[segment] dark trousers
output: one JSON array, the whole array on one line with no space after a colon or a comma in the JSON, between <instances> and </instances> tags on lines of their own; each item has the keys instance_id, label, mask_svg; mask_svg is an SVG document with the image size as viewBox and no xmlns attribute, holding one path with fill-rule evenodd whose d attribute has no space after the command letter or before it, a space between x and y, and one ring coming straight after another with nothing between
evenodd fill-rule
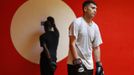
<instances>
[{"instance_id":1,"label":"dark trousers","mask_svg":"<svg viewBox=\"0 0 134 75\"><path fill-rule=\"evenodd\" d=\"M54 70L53 72L50 68L50 65L47 65L50 63L48 58L42 53L41 52L40 63L40 69L41 75L54 75Z\"/></svg>"},{"instance_id":2,"label":"dark trousers","mask_svg":"<svg viewBox=\"0 0 134 75\"><path fill-rule=\"evenodd\" d=\"M76 75L74 71L75 71L75 69L73 65L69 65L68 63L67 67L68 65L68 75ZM93 75L93 70L87 70L88 75Z\"/></svg>"}]
</instances>

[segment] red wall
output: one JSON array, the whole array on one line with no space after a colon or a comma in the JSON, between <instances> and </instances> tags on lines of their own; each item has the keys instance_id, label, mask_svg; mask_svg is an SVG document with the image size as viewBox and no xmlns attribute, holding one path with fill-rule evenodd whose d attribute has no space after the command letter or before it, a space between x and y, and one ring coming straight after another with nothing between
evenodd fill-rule
<instances>
[{"instance_id":1,"label":"red wall","mask_svg":"<svg viewBox=\"0 0 134 75\"><path fill-rule=\"evenodd\" d=\"M134 15L134 10L133 5L134 1L132 0L96 0L96 1L98 5L98 12L94 20L96 21L100 28L104 44L101 46L102 54L102 60L105 72L105 75L131 75L133 74L134 60L134 50L133 46L134 44L134 23L133 19ZM1 58L0 67L0 75L39 75L40 73L39 69L39 65L35 64L33 64L22 58L16 51L11 41L10 32L10 30L11 20L17 8L22 5L25 1L26 0L1 0L0 3L0 43L0 60ZM85 0L64 0L73 10L77 16L77 17L82 15L81 7L81 3ZM66 64L66 58L57 65L62 67L58 67L57 72L56 70L56 75L67 75Z\"/></svg>"}]
</instances>

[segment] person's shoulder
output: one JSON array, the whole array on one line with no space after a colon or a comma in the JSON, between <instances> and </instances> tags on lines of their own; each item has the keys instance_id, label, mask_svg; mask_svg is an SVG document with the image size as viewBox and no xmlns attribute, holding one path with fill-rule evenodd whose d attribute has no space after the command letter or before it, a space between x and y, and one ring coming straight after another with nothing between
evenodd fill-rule
<instances>
[{"instance_id":1,"label":"person's shoulder","mask_svg":"<svg viewBox=\"0 0 134 75\"><path fill-rule=\"evenodd\" d=\"M99 28L98 24L93 21L93 27L95 30L99 30Z\"/></svg>"},{"instance_id":2,"label":"person's shoulder","mask_svg":"<svg viewBox=\"0 0 134 75\"><path fill-rule=\"evenodd\" d=\"M79 17L75 19L74 22L78 23L82 21L82 17Z\"/></svg>"},{"instance_id":3,"label":"person's shoulder","mask_svg":"<svg viewBox=\"0 0 134 75\"><path fill-rule=\"evenodd\" d=\"M82 17L80 17L76 18L73 22L75 24L80 25L82 21Z\"/></svg>"},{"instance_id":4,"label":"person's shoulder","mask_svg":"<svg viewBox=\"0 0 134 75\"><path fill-rule=\"evenodd\" d=\"M98 28L98 25L93 21L92 20L93 26L93 27Z\"/></svg>"}]
</instances>

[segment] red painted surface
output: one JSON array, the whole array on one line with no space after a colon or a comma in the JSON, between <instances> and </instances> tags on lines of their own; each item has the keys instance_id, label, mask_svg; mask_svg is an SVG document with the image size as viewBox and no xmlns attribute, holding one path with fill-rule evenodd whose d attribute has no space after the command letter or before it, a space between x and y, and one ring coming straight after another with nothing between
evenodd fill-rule
<instances>
[{"instance_id":1,"label":"red painted surface","mask_svg":"<svg viewBox=\"0 0 134 75\"><path fill-rule=\"evenodd\" d=\"M98 5L98 12L94 20L99 25L104 43L103 44L101 47L102 53L102 61L104 68L105 71L105 75L133 75L134 59L134 46L133 48L134 42L134 20L133 22L134 14L133 15L134 11L133 5L134 1L132 0L96 0L96 1ZM1 0L0 3L0 43L1 41L0 46L0 75L40 75L39 65L30 63L30 62L22 58L16 51L11 41L10 32L10 27L12 18L15 12L25 1L26 0L11 0L5 1L7 0ZM81 4L84 1L82 0L64 0L73 10L75 13L77 17L82 15ZM58 63L58 67L55 75L67 75L67 71L66 60L65 58L64 60Z\"/></svg>"}]
</instances>

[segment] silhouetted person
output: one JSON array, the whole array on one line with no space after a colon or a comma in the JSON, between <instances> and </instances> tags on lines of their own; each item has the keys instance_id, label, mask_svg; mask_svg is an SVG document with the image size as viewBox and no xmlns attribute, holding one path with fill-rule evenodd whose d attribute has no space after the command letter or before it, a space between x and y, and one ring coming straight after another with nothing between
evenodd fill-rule
<instances>
[{"instance_id":1,"label":"silhouetted person","mask_svg":"<svg viewBox=\"0 0 134 75\"><path fill-rule=\"evenodd\" d=\"M43 47L43 51L41 52L40 59L40 67L41 75L54 75L54 73L56 69L57 52L57 48L59 40L59 32L55 24L54 18L50 16L46 19L48 20L44 22L40 22L42 23L40 24L44 26L45 33L43 33L40 37L40 46Z\"/></svg>"}]
</instances>

